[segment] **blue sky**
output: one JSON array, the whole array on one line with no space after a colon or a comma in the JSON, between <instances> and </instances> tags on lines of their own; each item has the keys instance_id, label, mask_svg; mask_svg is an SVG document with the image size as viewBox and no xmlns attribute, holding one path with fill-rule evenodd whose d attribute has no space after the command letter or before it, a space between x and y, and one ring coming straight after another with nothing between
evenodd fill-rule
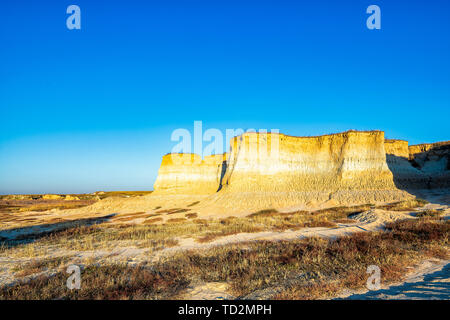
<instances>
[{"instance_id":1,"label":"blue sky","mask_svg":"<svg viewBox=\"0 0 450 320\"><path fill-rule=\"evenodd\" d=\"M176 144L170 141L171 132L179 127L192 130L194 120L202 120L204 128L275 128L289 135L315 135L354 129L366 130L377 129L386 131L386 137L410 140L411 144L449 139L450 91L450 1L358 1L354 0L276 1L170 1L56 1L40 0L36 1L2 1L0 5L0 193L71 193L104 190L151 190L163 155ZM381 7L381 30L367 30L365 9L373 3ZM71 3L81 7L81 30L67 30L66 25L66 9Z\"/></svg>"}]
</instances>

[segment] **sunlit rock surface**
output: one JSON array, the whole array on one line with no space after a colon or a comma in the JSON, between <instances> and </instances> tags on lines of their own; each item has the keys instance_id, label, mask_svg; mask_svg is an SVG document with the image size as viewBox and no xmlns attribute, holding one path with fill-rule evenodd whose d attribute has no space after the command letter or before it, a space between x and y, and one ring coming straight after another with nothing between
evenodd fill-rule
<instances>
[{"instance_id":1,"label":"sunlit rock surface","mask_svg":"<svg viewBox=\"0 0 450 320\"><path fill-rule=\"evenodd\" d=\"M203 194L205 195L214 193L218 191L220 180L222 174L223 166L226 160L226 154L208 156L203 160L199 155L193 154L166 154L163 158L154 187L156 194Z\"/></svg>"},{"instance_id":2,"label":"sunlit rock surface","mask_svg":"<svg viewBox=\"0 0 450 320\"><path fill-rule=\"evenodd\" d=\"M378 131L360 132L356 130L347 132L314 137L295 137L282 134L262 133L246 133L231 140L229 154L206 157L203 161L198 155L188 154L171 154L164 156L155 185L155 194L211 194L203 203L219 211L232 211L245 209L254 210L271 207L275 208L296 207L300 205L314 206L323 203L332 205L341 204L386 202L410 197L410 195L396 188L393 175L386 161L384 132ZM406 148L402 147L401 152L405 153Z\"/></svg>"}]
</instances>

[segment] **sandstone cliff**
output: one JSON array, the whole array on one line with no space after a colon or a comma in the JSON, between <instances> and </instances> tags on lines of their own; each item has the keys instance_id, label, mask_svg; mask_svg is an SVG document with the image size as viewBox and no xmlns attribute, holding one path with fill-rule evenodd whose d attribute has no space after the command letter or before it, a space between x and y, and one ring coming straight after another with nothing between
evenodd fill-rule
<instances>
[{"instance_id":1,"label":"sandstone cliff","mask_svg":"<svg viewBox=\"0 0 450 320\"><path fill-rule=\"evenodd\" d=\"M436 151L436 153L438 153L447 154L450 147L450 141L442 141L444 142L440 142L425 144L413 145L409 146L409 155L411 160L415 158L418 155L427 153L429 151Z\"/></svg>"},{"instance_id":2,"label":"sandstone cliff","mask_svg":"<svg viewBox=\"0 0 450 320\"><path fill-rule=\"evenodd\" d=\"M386 155L393 155L398 157L402 157L406 159L410 158L409 157L409 152L408 141L403 140L391 139L385 139L384 146Z\"/></svg>"},{"instance_id":3,"label":"sandstone cliff","mask_svg":"<svg viewBox=\"0 0 450 320\"><path fill-rule=\"evenodd\" d=\"M361 132L349 131L343 133L313 137L294 137L281 134L269 134L247 133L232 140L225 176L222 180L222 191L212 196L209 205L220 207L222 212L233 211L237 202L241 209L246 208L251 211L267 208L296 208L327 205L385 202L408 198L408 194L397 189L394 183L393 176L387 165L384 144L384 133L380 131Z\"/></svg>"},{"instance_id":4,"label":"sandstone cliff","mask_svg":"<svg viewBox=\"0 0 450 320\"><path fill-rule=\"evenodd\" d=\"M428 178L426 188L450 188L450 141L444 141L431 144L426 144L414 145L409 147L409 159L413 166Z\"/></svg>"},{"instance_id":5,"label":"sandstone cliff","mask_svg":"<svg viewBox=\"0 0 450 320\"><path fill-rule=\"evenodd\" d=\"M197 155L188 155L185 161L177 161L175 165L173 155L165 155L155 185L155 194L211 194L204 205L219 211L230 212L246 209L250 211L271 207L276 208L295 207L301 205L314 205L327 202L331 204L346 203L386 202L405 198L409 195L397 189L395 185L393 175L386 162L384 132L379 131L359 132L354 130L342 133L313 137L293 137L282 134L246 133L231 140L230 152L227 159L222 155L202 160Z\"/></svg>"},{"instance_id":6,"label":"sandstone cliff","mask_svg":"<svg viewBox=\"0 0 450 320\"><path fill-rule=\"evenodd\" d=\"M429 180L429 177L413 166L409 160L410 154L408 142L403 140L385 139L385 148L387 165L393 174L395 185L401 189L420 189L427 188L427 184Z\"/></svg>"},{"instance_id":7,"label":"sandstone cliff","mask_svg":"<svg viewBox=\"0 0 450 320\"><path fill-rule=\"evenodd\" d=\"M223 184L230 191L269 191L274 192L297 191L329 191L334 192L340 190L370 190L395 189L392 174L386 164L384 145L384 133L380 131L364 132L349 131L344 133L314 137L294 137L281 134L269 134L247 133L232 140L229 160ZM268 152L262 152L266 144ZM272 148L275 142L279 147Z\"/></svg>"},{"instance_id":8,"label":"sandstone cliff","mask_svg":"<svg viewBox=\"0 0 450 320\"><path fill-rule=\"evenodd\" d=\"M203 161L199 155L193 154L166 154L163 158L154 187L155 194L203 194L205 195L214 193L218 191L221 175L223 175L224 165L226 158L226 154L207 156Z\"/></svg>"}]
</instances>

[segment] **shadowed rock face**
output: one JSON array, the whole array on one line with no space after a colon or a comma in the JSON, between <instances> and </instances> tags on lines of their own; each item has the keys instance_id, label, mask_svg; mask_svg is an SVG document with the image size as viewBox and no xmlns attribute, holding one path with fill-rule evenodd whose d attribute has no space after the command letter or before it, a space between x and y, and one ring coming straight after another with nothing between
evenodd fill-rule
<instances>
[{"instance_id":1,"label":"shadowed rock face","mask_svg":"<svg viewBox=\"0 0 450 320\"><path fill-rule=\"evenodd\" d=\"M450 188L450 141L446 141L430 144L413 145L409 147L410 154L409 157L411 164L429 178L427 188Z\"/></svg>"},{"instance_id":2,"label":"shadowed rock face","mask_svg":"<svg viewBox=\"0 0 450 320\"><path fill-rule=\"evenodd\" d=\"M387 162L390 169L394 175L394 181L398 188L410 191L421 189L450 188L450 173L449 169L450 149L450 141L431 144L425 144L409 146L407 141L395 140L386 140L385 145Z\"/></svg>"},{"instance_id":3,"label":"shadowed rock face","mask_svg":"<svg viewBox=\"0 0 450 320\"><path fill-rule=\"evenodd\" d=\"M394 181L398 189L425 189L429 178L419 170L411 165L409 158L409 151L408 142L403 140L390 140L386 139L385 144L386 160L389 167L394 176Z\"/></svg>"}]
</instances>

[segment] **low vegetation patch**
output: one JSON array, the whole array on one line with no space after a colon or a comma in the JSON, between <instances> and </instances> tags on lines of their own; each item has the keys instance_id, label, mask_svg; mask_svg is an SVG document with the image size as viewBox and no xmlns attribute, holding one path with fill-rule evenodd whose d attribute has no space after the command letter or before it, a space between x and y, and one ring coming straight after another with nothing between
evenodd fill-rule
<instances>
[{"instance_id":1,"label":"low vegetation patch","mask_svg":"<svg viewBox=\"0 0 450 320\"><path fill-rule=\"evenodd\" d=\"M417 217L439 217L441 215L442 211L433 209L429 209L417 213L416 216Z\"/></svg>"},{"instance_id":2,"label":"low vegetation patch","mask_svg":"<svg viewBox=\"0 0 450 320\"><path fill-rule=\"evenodd\" d=\"M200 201L196 201L188 205L188 207L191 207L196 205L200 203Z\"/></svg>"},{"instance_id":3,"label":"low vegetation patch","mask_svg":"<svg viewBox=\"0 0 450 320\"><path fill-rule=\"evenodd\" d=\"M73 300L84 299L157 299L163 299L171 297L186 287L189 282L185 276L177 270L166 268L163 270L151 270L142 266L136 267L129 267L125 265L114 265L102 266L90 265L82 271L82 282L80 290L69 290L66 285L67 277L67 273L62 271L51 277L47 276L40 276L33 280L10 287L4 287L0 289L0 299L69 299Z\"/></svg>"},{"instance_id":4,"label":"low vegetation patch","mask_svg":"<svg viewBox=\"0 0 450 320\"><path fill-rule=\"evenodd\" d=\"M184 218L171 218L173 219L169 219L168 218L167 223L179 223L184 222L188 219Z\"/></svg>"},{"instance_id":5,"label":"low vegetation patch","mask_svg":"<svg viewBox=\"0 0 450 320\"><path fill-rule=\"evenodd\" d=\"M120 244L116 241L122 241L124 232L131 235L127 240L131 243L136 240L157 240L181 237L192 237L201 242L207 242L225 236L241 233L252 233L264 231L274 231L295 230L307 227L325 227L332 228L337 226L335 221L339 219L346 219L350 215L361 210L366 207L359 206L355 207L343 207L309 212L305 211L281 212L274 210L261 211L246 217L230 217L218 219L198 219L196 213L186 213L184 217L168 219L165 224L161 213L149 213L141 212L121 214L105 220L109 224L104 224L99 220L96 225L92 227L75 222L59 222L59 231L47 231L34 236L26 235L20 236L15 240L34 240L28 246L53 246L73 250L89 250L113 248ZM145 219L142 223L133 225L128 222L137 218ZM2 242L8 248L12 242L8 240ZM15 246L17 251L24 246ZM114 220L124 224L113 224Z\"/></svg>"},{"instance_id":6,"label":"low vegetation patch","mask_svg":"<svg viewBox=\"0 0 450 320\"><path fill-rule=\"evenodd\" d=\"M41 212L54 209L64 210L69 209L75 209L87 206L95 203L95 200L42 200L39 199L35 200L0 200L0 213L19 213L33 211Z\"/></svg>"},{"instance_id":7,"label":"low vegetation patch","mask_svg":"<svg viewBox=\"0 0 450 320\"><path fill-rule=\"evenodd\" d=\"M413 200L408 200L396 202L394 203L376 207L383 210L396 211L413 211L417 208L421 207L429 203L428 202L428 201L421 199L411 199Z\"/></svg>"},{"instance_id":8,"label":"low vegetation patch","mask_svg":"<svg viewBox=\"0 0 450 320\"><path fill-rule=\"evenodd\" d=\"M160 217L156 218L147 219L142 223L145 224L151 224L163 221L164 220Z\"/></svg>"},{"instance_id":9,"label":"low vegetation patch","mask_svg":"<svg viewBox=\"0 0 450 320\"><path fill-rule=\"evenodd\" d=\"M43 276L22 284L0 288L0 299L168 299L176 297L192 283L199 281L210 282L228 282L235 297L251 298L253 293L262 291L267 292L267 298L286 299L314 299L334 296L344 288L358 288L364 286L368 277L366 270L369 265L380 266L383 283L401 279L408 267L427 257L448 258L450 222L436 218L422 218L398 221L387 224L387 232L364 232L342 237L335 240L316 238L288 241L257 241L217 247L202 251L191 251L178 253L150 266L129 267L120 265L102 266L90 265L82 271L82 282L80 290L69 291L65 285L68 276L63 271L52 277Z\"/></svg>"},{"instance_id":10,"label":"low vegetation patch","mask_svg":"<svg viewBox=\"0 0 450 320\"><path fill-rule=\"evenodd\" d=\"M112 191L110 192L97 192L89 194L73 194L51 195L0 195L0 213L11 213L35 211L40 212L55 209L65 210L70 209L75 209L90 205L96 202L96 201L111 197L118 197L127 198L147 195L152 193L152 191Z\"/></svg>"},{"instance_id":11,"label":"low vegetation patch","mask_svg":"<svg viewBox=\"0 0 450 320\"><path fill-rule=\"evenodd\" d=\"M156 213L163 214L161 213L166 213L168 215L179 213L183 213L191 210L189 209L182 209L178 208L174 208L172 209L166 209L157 211Z\"/></svg>"},{"instance_id":12,"label":"low vegetation patch","mask_svg":"<svg viewBox=\"0 0 450 320\"><path fill-rule=\"evenodd\" d=\"M96 192L95 195L99 197L101 199L103 199L111 197L119 197L126 198L143 196L148 195L152 193L152 191L108 191L106 192Z\"/></svg>"},{"instance_id":13,"label":"low vegetation patch","mask_svg":"<svg viewBox=\"0 0 450 320\"><path fill-rule=\"evenodd\" d=\"M30 262L22 264L17 265L17 266L11 270L18 273L15 275L19 277L24 277L29 275L39 273L51 269L57 268L62 266L71 259L68 257L52 257L54 258L38 259L34 259Z\"/></svg>"}]
</instances>

